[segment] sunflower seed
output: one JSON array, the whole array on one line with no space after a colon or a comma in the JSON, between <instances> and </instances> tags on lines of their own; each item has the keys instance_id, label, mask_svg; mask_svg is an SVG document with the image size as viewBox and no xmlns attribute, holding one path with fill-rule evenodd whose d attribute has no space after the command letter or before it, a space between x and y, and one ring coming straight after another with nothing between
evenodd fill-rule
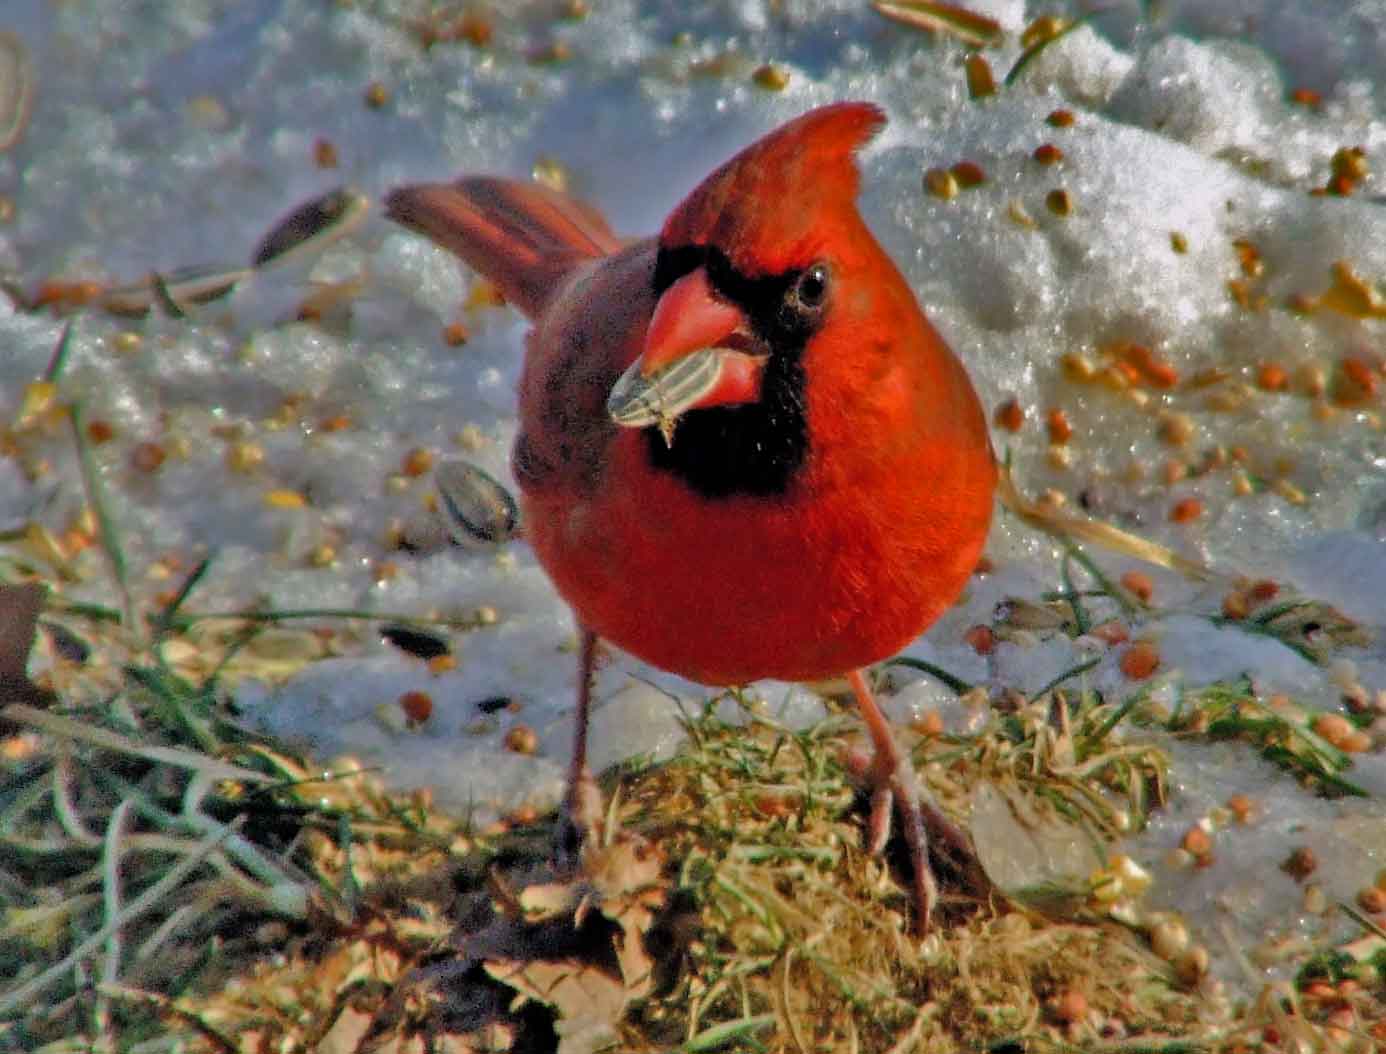
<instances>
[{"instance_id":1,"label":"sunflower seed","mask_svg":"<svg viewBox=\"0 0 1386 1054\"><path fill-rule=\"evenodd\" d=\"M252 272L247 269L186 268L164 275L153 275L140 282L107 291L100 296L99 304L112 314L130 317L142 317L158 302L171 314L180 313L189 306L209 303L228 294Z\"/></svg>"},{"instance_id":2,"label":"sunflower seed","mask_svg":"<svg viewBox=\"0 0 1386 1054\"><path fill-rule=\"evenodd\" d=\"M454 460L441 463L434 469L434 482L450 523L462 529L462 535L452 531L454 540L462 544L500 544L510 539L517 529L518 508L514 499L505 487L482 469L465 461Z\"/></svg>"},{"instance_id":3,"label":"sunflower seed","mask_svg":"<svg viewBox=\"0 0 1386 1054\"><path fill-rule=\"evenodd\" d=\"M25 132L30 118L36 81L33 65L23 41L13 32L0 30L0 154L14 146Z\"/></svg>"},{"instance_id":4,"label":"sunflower seed","mask_svg":"<svg viewBox=\"0 0 1386 1054\"><path fill-rule=\"evenodd\" d=\"M299 206L278 221L258 245L252 257L252 266L257 268L280 262L294 254L319 251L351 231L364 219L368 206L367 198L351 188L337 188Z\"/></svg>"}]
</instances>

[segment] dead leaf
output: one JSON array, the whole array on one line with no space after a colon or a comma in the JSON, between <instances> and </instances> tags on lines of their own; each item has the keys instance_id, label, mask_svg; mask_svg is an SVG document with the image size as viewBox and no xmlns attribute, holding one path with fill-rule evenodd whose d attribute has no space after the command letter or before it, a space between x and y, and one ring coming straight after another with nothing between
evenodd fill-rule
<instances>
[{"instance_id":1,"label":"dead leaf","mask_svg":"<svg viewBox=\"0 0 1386 1054\"><path fill-rule=\"evenodd\" d=\"M604 899L614 899L640 893L659 884L664 862L663 854L658 847L639 835L621 830L610 845L588 847L583 854L583 872L589 884Z\"/></svg>"},{"instance_id":2,"label":"dead leaf","mask_svg":"<svg viewBox=\"0 0 1386 1054\"><path fill-rule=\"evenodd\" d=\"M577 886L572 882L552 882L532 885L525 888L518 894L517 903L526 920L531 921L543 921L573 910L579 899Z\"/></svg>"},{"instance_id":3,"label":"dead leaf","mask_svg":"<svg viewBox=\"0 0 1386 1054\"><path fill-rule=\"evenodd\" d=\"M488 975L517 990L512 1012L532 998L555 1009L560 1054L590 1054L617 1042L617 1028L631 1002L645 998L652 992L654 961L645 948L644 937L667 898L667 882L663 881L664 855L653 843L633 832L617 829L605 845L590 839L584 849L579 872L566 881L539 881L516 892L496 876L492 878L503 899L520 910L525 932L534 938L520 943L512 955L491 954L483 964ZM546 923L551 942L555 920L571 912L575 932L594 908L616 927L597 927L599 946L609 937L621 976L610 974L608 951L597 947L593 959L579 957L566 948L559 958L539 959L546 944L536 923ZM504 921L514 935L515 920ZM526 951L535 958L518 958Z\"/></svg>"},{"instance_id":4,"label":"dead leaf","mask_svg":"<svg viewBox=\"0 0 1386 1054\"><path fill-rule=\"evenodd\" d=\"M344 1008L317 1046L317 1054L354 1054L360 1043L371 1027L374 1017L372 1013L355 1009L349 1005Z\"/></svg>"},{"instance_id":5,"label":"dead leaf","mask_svg":"<svg viewBox=\"0 0 1386 1054\"><path fill-rule=\"evenodd\" d=\"M628 1001L646 998L652 990L654 961L645 948L643 937L645 930L638 930L623 920L617 920L622 927L622 935L613 939Z\"/></svg>"},{"instance_id":6,"label":"dead leaf","mask_svg":"<svg viewBox=\"0 0 1386 1054\"><path fill-rule=\"evenodd\" d=\"M584 855L584 862L602 914L621 927L621 934L613 938L619 966L630 998L644 998L651 991L654 962L644 947L644 937L653 923L655 914L666 902L667 887L661 880L665 858L659 848L639 835L622 830L612 845L595 849Z\"/></svg>"},{"instance_id":7,"label":"dead leaf","mask_svg":"<svg viewBox=\"0 0 1386 1054\"><path fill-rule=\"evenodd\" d=\"M560 1037L558 1054L589 1054L613 1045L617 1039L616 1024L622 1017L631 997L623 983L595 965L572 959L551 962L493 961L484 964L485 971L492 977L516 989L517 995L510 1008L516 1010L532 999L554 1008L558 1016L555 1028Z\"/></svg>"}]
</instances>

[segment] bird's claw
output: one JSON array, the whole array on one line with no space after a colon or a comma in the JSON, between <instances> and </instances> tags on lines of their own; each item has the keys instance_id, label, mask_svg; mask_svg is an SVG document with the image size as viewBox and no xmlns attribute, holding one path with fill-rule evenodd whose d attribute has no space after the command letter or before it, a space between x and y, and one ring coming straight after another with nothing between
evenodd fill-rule
<instances>
[{"instance_id":1,"label":"bird's claw","mask_svg":"<svg viewBox=\"0 0 1386 1054\"><path fill-rule=\"evenodd\" d=\"M889 841L895 797L889 783L881 783L874 788L871 795L871 810L868 826L866 847L869 854L873 856L881 855Z\"/></svg>"},{"instance_id":2,"label":"bird's claw","mask_svg":"<svg viewBox=\"0 0 1386 1054\"><path fill-rule=\"evenodd\" d=\"M908 760L902 757L896 766L875 758L867 773L871 788L871 808L865 847L873 855L881 855L889 839L894 814L898 812L900 828L906 842L913 874L913 891L917 911L916 928L921 935L927 932L930 916L939 899L938 885L930 860L931 851L941 858L950 871L958 874L969 891L983 897L991 888L968 837L923 791Z\"/></svg>"}]
</instances>

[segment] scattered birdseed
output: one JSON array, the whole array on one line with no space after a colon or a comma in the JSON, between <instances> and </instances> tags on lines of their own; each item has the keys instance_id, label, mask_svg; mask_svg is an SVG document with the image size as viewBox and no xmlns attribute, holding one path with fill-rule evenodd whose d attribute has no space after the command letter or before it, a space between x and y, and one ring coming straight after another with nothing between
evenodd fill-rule
<instances>
[{"instance_id":1,"label":"scattered birdseed","mask_svg":"<svg viewBox=\"0 0 1386 1054\"><path fill-rule=\"evenodd\" d=\"M978 624L969 628L963 635L964 640L978 655L988 655L995 649L995 638L993 632L989 626L982 624Z\"/></svg>"},{"instance_id":2,"label":"scattered birdseed","mask_svg":"<svg viewBox=\"0 0 1386 1054\"><path fill-rule=\"evenodd\" d=\"M995 425L1013 433L1018 432L1024 424L1025 414L1017 399L1011 398L997 406L993 418Z\"/></svg>"},{"instance_id":3,"label":"scattered birdseed","mask_svg":"<svg viewBox=\"0 0 1386 1054\"><path fill-rule=\"evenodd\" d=\"M950 170L959 187L966 189L978 186L986 182L986 175L981 166L974 162L964 160L953 165Z\"/></svg>"},{"instance_id":4,"label":"scattered birdseed","mask_svg":"<svg viewBox=\"0 0 1386 1054\"><path fill-rule=\"evenodd\" d=\"M1284 368L1274 363L1262 363L1257 370L1257 386L1266 392L1281 392L1287 390L1289 386L1289 377Z\"/></svg>"},{"instance_id":5,"label":"scattered birdseed","mask_svg":"<svg viewBox=\"0 0 1386 1054\"><path fill-rule=\"evenodd\" d=\"M786 88L790 82L790 73L782 67L772 64L764 64L756 69L752 75L752 81L758 86L766 90L777 92Z\"/></svg>"},{"instance_id":6,"label":"scattered birdseed","mask_svg":"<svg viewBox=\"0 0 1386 1054\"><path fill-rule=\"evenodd\" d=\"M1237 254L1241 271L1246 277L1254 279L1263 276L1265 268L1264 262L1259 251L1253 243L1246 239L1237 239L1232 242Z\"/></svg>"},{"instance_id":7,"label":"scattered birdseed","mask_svg":"<svg viewBox=\"0 0 1386 1054\"><path fill-rule=\"evenodd\" d=\"M1317 870L1318 866L1317 856L1311 848L1302 846L1294 848L1280 866L1282 871L1289 875L1297 881L1302 881Z\"/></svg>"},{"instance_id":8,"label":"scattered birdseed","mask_svg":"<svg viewBox=\"0 0 1386 1054\"><path fill-rule=\"evenodd\" d=\"M1357 904L1368 914L1375 915L1386 912L1386 891L1374 886L1360 889L1357 894Z\"/></svg>"},{"instance_id":9,"label":"scattered birdseed","mask_svg":"<svg viewBox=\"0 0 1386 1054\"><path fill-rule=\"evenodd\" d=\"M258 443L247 441L239 441L232 444L227 448L226 461L228 469L239 474L248 474L263 465L266 456L264 448Z\"/></svg>"},{"instance_id":10,"label":"scattered birdseed","mask_svg":"<svg viewBox=\"0 0 1386 1054\"><path fill-rule=\"evenodd\" d=\"M974 52L968 55L964 64L970 99L978 99L994 95L997 89L995 80L990 65L982 55Z\"/></svg>"},{"instance_id":11,"label":"scattered birdseed","mask_svg":"<svg viewBox=\"0 0 1386 1054\"><path fill-rule=\"evenodd\" d=\"M1144 572L1136 570L1124 572L1120 579L1120 584L1128 591L1143 603L1149 603L1153 597L1154 585L1149 575Z\"/></svg>"},{"instance_id":12,"label":"scattered birdseed","mask_svg":"<svg viewBox=\"0 0 1386 1054\"><path fill-rule=\"evenodd\" d=\"M1203 508L1202 503L1198 498L1188 497L1176 502L1170 512L1170 521L1177 523L1190 523L1202 516Z\"/></svg>"},{"instance_id":13,"label":"scattered birdseed","mask_svg":"<svg viewBox=\"0 0 1386 1054\"><path fill-rule=\"evenodd\" d=\"M1196 824L1188 829L1181 840L1181 847L1201 862L1212 857L1213 842L1208 832L1201 826Z\"/></svg>"},{"instance_id":14,"label":"scattered birdseed","mask_svg":"<svg viewBox=\"0 0 1386 1054\"><path fill-rule=\"evenodd\" d=\"M1182 982L1192 987L1200 982L1207 974L1210 964L1210 957L1207 949L1201 946L1195 946L1188 949L1175 963L1176 974Z\"/></svg>"},{"instance_id":15,"label":"scattered birdseed","mask_svg":"<svg viewBox=\"0 0 1386 1054\"><path fill-rule=\"evenodd\" d=\"M1173 446L1182 446L1188 443L1194 432L1194 424L1192 419L1188 414L1174 411L1170 411L1160 416L1157 426L1157 435L1164 442Z\"/></svg>"},{"instance_id":16,"label":"scattered birdseed","mask_svg":"<svg viewBox=\"0 0 1386 1054\"><path fill-rule=\"evenodd\" d=\"M1053 214L1066 217L1072 213L1074 207L1072 197L1066 189L1058 188L1049 192L1046 196L1046 206Z\"/></svg>"},{"instance_id":17,"label":"scattered birdseed","mask_svg":"<svg viewBox=\"0 0 1386 1054\"><path fill-rule=\"evenodd\" d=\"M115 435L114 427L109 422L99 419L94 419L87 422L86 433L88 441L94 445L101 445L113 439Z\"/></svg>"},{"instance_id":18,"label":"scattered birdseed","mask_svg":"<svg viewBox=\"0 0 1386 1054\"><path fill-rule=\"evenodd\" d=\"M441 499L450 525L461 528L461 534L453 533L454 541L498 545L512 537L518 528L519 510L514 498L504 486L479 467L459 459L440 462L434 471L434 484Z\"/></svg>"},{"instance_id":19,"label":"scattered birdseed","mask_svg":"<svg viewBox=\"0 0 1386 1054\"><path fill-rule=\"evenodd\" d=\"M1050 442L1057 445L1066 444L1073 434L1073 429L1068 420L1066 413L1060 408L1050 409L1046 416L1046 429Z\"/></svg>"},{"instance_id":20,"label":"scattered birdseed","mask_svg":"<svg viewBox=\"0 0 1386 1054\"><path fill-rule=\"evenodd\" d=\"M530 62L537 65L549 65L565 63L571 60L573 56L571 47L566 41L556 40L535 48L529 53L528 57Z\"/></svg>"},{"instance_id":21,"label":"scattered birdseed","mask_svg":"<svg viewBox=\"0 0 1386 1054\"><path fill-rule=\"evenodd\" d=\"M504 738L504 745L506 749L512 752L525 755L531 755L538 749L538 736L529 726L522 724L516 724L509 729Z\"/></svg>"},{"instance_id":22,"label":"scattered birdseed","mask_svg":"<svg viewBox=\"0 0 1386 1054\"><path fill-rule=\"evenodd\" d=\"M267 507L288 509L305 507L307 503L306 499L302 493L289 489L273 489L266 492L263 496L263 502Z\"/></svg>"},{"instance_id":23,"label":"scattered birdseed","mask_svg":"<svg viewBox=\"0 0 1386 1054\"><path fill-rule=\"evenodd\" d=\"M339 164L339 158L336 146L328 139L320 137L313 143L313 161L316 167L323 169L336 169Z\"/></svg>"},{"instance_id":24,"label":"scattered birdseed","mask_svg":"<svg viewBox=\"0 0 1386 1054\"><path fill-rule=\"evenodd\" d=\"M1023 203L1016 199L1011 199L1007 206L1007 215L1010 220L1020 227L1027 229L1033 229L1037 227L1037 223L1024 207Z\"/></svg>"},{"instance_id":25,"label":"scattered birdseed","mask_svg":"<svg viewBox=\"0 0 1386 1054\"><path fill-rule=\"evenodd\" d=\"M1110 620L1094 626L1089 630L1089 635L1098 639L1110 646L1114 646L1125 642L1130 638L1129 630L1125 624L1118 620Z\"/></svg>"},{"instance_id":26,"label":"scattered birdseed","mask_svg":"<svg viewBox=\"0 0 1386 1054\"><path fill-rule=\"evenodd\" d=\"M381 626L380 636L407 654L425 660L446 656L449 652L449 644L447 639L429 631L412 626L397 624Z\"/></svg>"},{"instance_id":27,"label":"scattered birdseed","mask_svg":"<svg viewBox=\"0 0 1386 1054\"><path fill-rule=\"evenodd\" d=\"M947 170L938 168L930 168L924 173L923 182L925 191L935 197L945 200L950 200L956 197L958 190L958 184L955 176Z\"/></svg>"},{"instance_id":28,"label":"scattered birdseed","mask_svg":"<svg viewBox=\"0 0 1386 1054\"><path fill-rule=\"evenodd\" d=\"M1144 680L1153 675L1160 665L1160 655L1157 647L1153 642L1142 640L1131 644L1122 655L1119 661L1119 668L1126 677L1132 680Z\"/></svg>"},{"instance_id":29,"label":"scattered birdseed","mask_svg":"<svg viewBox=\"0 0 1386 1054\"><path fill-rule=\"evenodd\" d=\"M411 723L416 725L424 723L429 719L433 711L433 699L428 693L417 690L412 690L404 693L400 696L398 702L401 709Z\"/></svg>"},{"instance_id":30,"label":"scattered birdseed","mask_svg":"<svg viewBox=\"0 0 1386 1054\"><path fill-rule=\"evenodd\" d=\"M557 158L547 155L541 155L535 162L531 169L531 178L537 183L559 192L568 192L570 180L568 168Z\"/></svg>"},{"instance_id":31,"label":"scattered birdseed","mask_svg":"<svg viewBox=\"0 0 1386 1054\"><path fill-rule=\"evenodd\" d=\"M135 470L147 474L151 474L159 470L167 458L166 448L155 442L147 441L137 444L133 449L130 456L130 463Z\"/></svg>"},{"instance_id":32,"label":"scattered birdseed","mask_svg":"<svg viewBox=\"0 0 1386 1054\"><path fill-rule=\"evenodd\" d=\"M427 660L426 665L430 673L436 676L458 669L458 661L455 655L449 653L435 656Z\"/></svg>"},{"instance_id":33,"label":"scattered birdseed","mask_svg":"<svg viewBox=\"0 0 1386 1054\"><path fill-rule=\"evenodd\" d=\"M404 456L401 462L401 474L411 478L416 478L427 474L433 469L434 461L434 455L429 449L417 447L408 451Z\"/></svg>"},{"instance_id":34,"label":"scattered birdseed","mask_svg":"<svg viewBox=\"0 0 1386 1054\"><path fill-rule=\"evenodd\" d=\"M1174 918L1165 918L1153 923L1148 932L1151 949L1158 957L1167 962L1173 962L1184 954L1189 944L1189 936L1187 928L1181 920Z\"/></svg>"},{"instance_id":35,"label":"scattered birdseed","mask_svg":"<svg viewBox=\"0 0 1386 1054\"><path fill-rule=\"evenodd\" d=\"M370 83L364 91L363 97L366 107L373 109L382 109L389 101L390 97L388 89L380 82L376 81Z\"/></svg>"}]
</instances>

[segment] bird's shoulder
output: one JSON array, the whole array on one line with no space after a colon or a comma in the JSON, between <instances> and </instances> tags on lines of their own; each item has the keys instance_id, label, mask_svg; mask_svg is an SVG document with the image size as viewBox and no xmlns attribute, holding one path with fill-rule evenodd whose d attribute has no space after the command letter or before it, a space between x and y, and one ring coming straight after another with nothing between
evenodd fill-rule
<instances>
[{"instance_id":1,"label":"bird's shoulder","mask_svg":"<svg viewBox=\"0 0 1386 1054\"><path fill-rule=\"evenodd\" d=\"M519 394L520 429L512 458L517 479L525 490L553 488L588 490L601 475L617 429L606 411L606 400L619 375L642 352L643 338L656 301L653 284L657 247L654 239L644 239L577 270L561 293L554 297L529 334Z\"/></svg>"}]
</instances>

